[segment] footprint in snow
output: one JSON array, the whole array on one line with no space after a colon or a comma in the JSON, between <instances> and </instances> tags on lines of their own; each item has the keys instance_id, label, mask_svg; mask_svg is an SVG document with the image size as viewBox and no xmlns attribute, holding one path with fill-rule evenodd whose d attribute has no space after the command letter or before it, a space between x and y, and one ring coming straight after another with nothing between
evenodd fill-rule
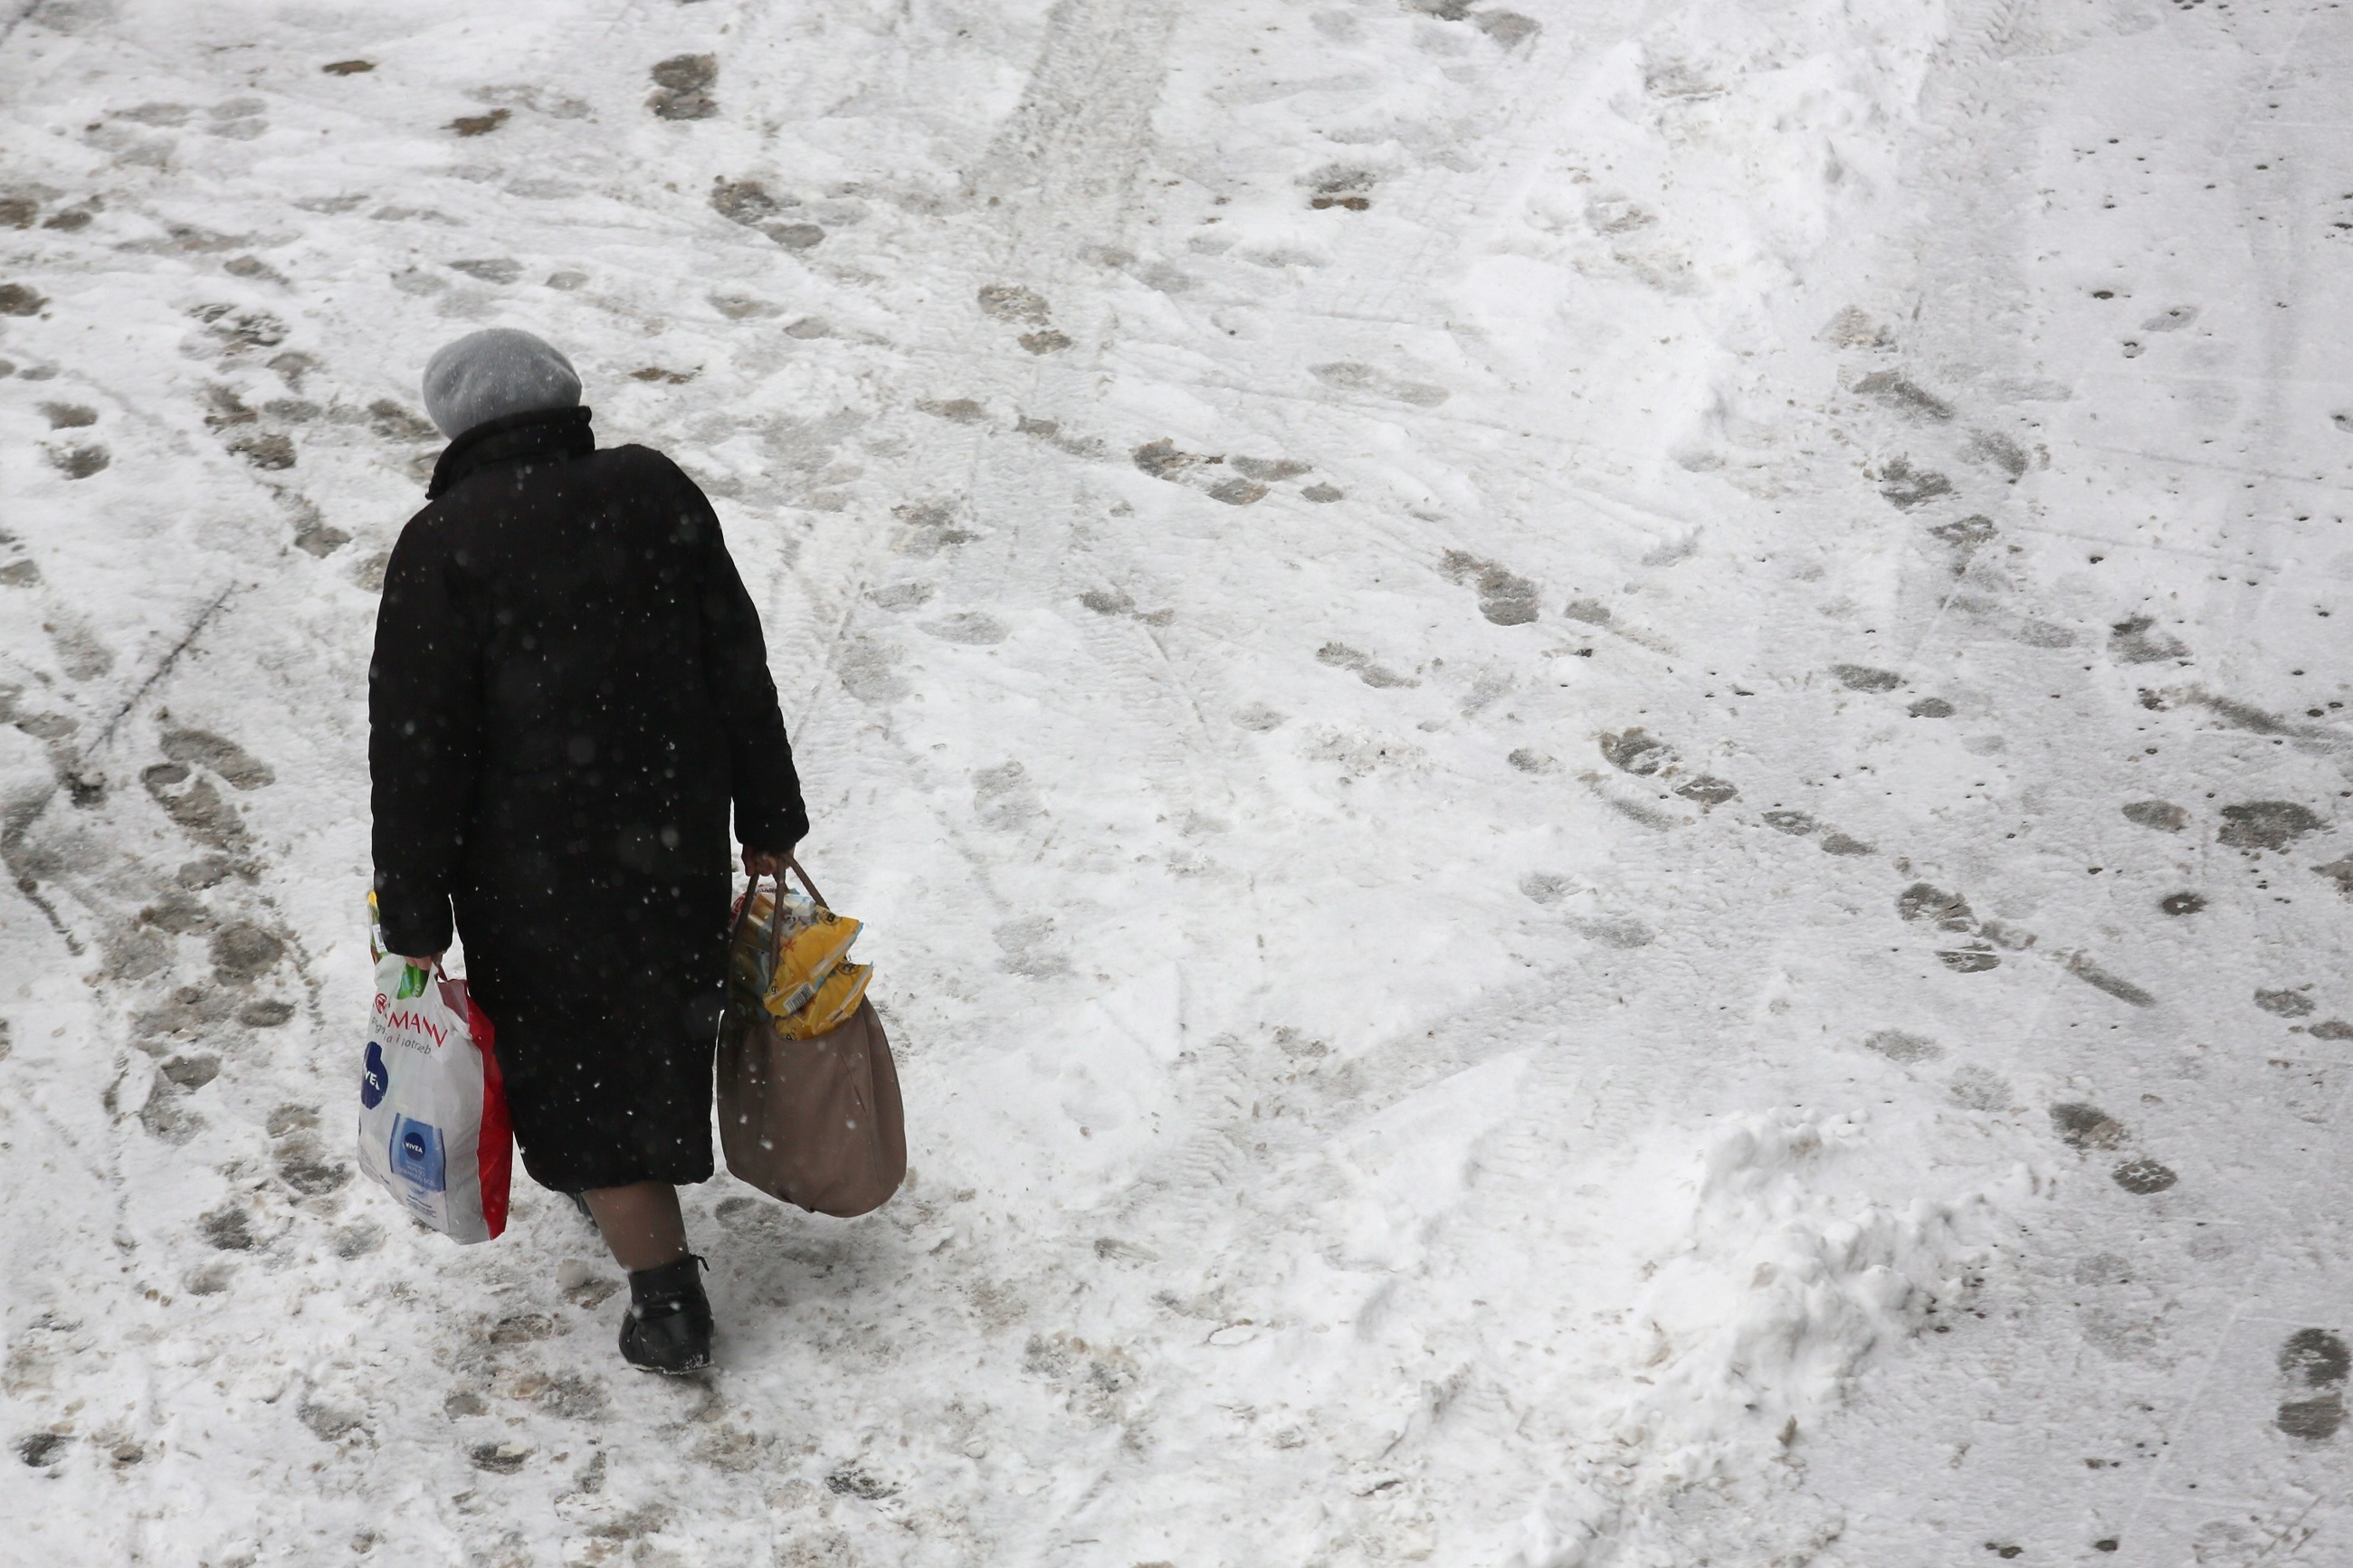
<instances>
[{"instance_id":1,"label":"footprint in snow","mask_svg":"<svg viewBox=\"0 0 2353 1568\"><path fill-rule=\"evenodd\" d=\"M1657 939L1655 931L1640 921L1628 917L1605 917L1570 921L1571 929L1600 945L1620 951L1629 951L1649 945Z\"/></svg>"},{"instance_id":2,"label":"footprint in snow","mask_svg":"<svg viewBox=\"0 0 2353 1568\"><path fill-rule=\"evenodd\" d=\"M1264 498L1270 491L1262 478L1286 478L1308 471L1307 467L1282 459L1235 458L1231 465L1236 473L1223 478L1201 470L1229 464L1226 456L1186 452L1176 447L1172 439L1165 438L1136 447L1130 455L1138 469L1162 480L1200 489L1214 499L1229 505L1250 505Z\"/></svg>"},{"instance_id":3,"label":"footprint in snow","mask_svg":"<svg viewBox=\"0 0 2353 1568\"><path fill-rule=\"evenodd\" d=\"M1458 550L1449 550L1441 559L1440 570L1450 581L1475 587L1481 612L1487 620L1501 626L1533 623L1538 616L1538 590L1534 583L1497 564Z\"/></svg>"},{"instance_id":4,"label":"footprint in snow","mask_svg":"<svg viewBox=\"0 0 2353 1568\"><path fill-rule=\"evenodd\" d=\"M2286 1386L2286 1396L2278 1406L2275 1419L2280 1430L2292 1436L2316 1442L2333 1436L2345 1422L2344 1386L2353 1368L2353 1355L2343 1338L2326 1329L2306 1328L2290 1334L2278 1353L2277 1363Z\"/></svg>"},{"instance_id":5,"label":"footprint in snow","mask_svg":"<svg viewBox=\"0 0 2353 1568\"><path fill-rule=\"evenodd\" d=\"M276 965L288 951L286 942L277 934L251 921L239 921L223 928L213 935L209 946L216 979L224 984L241 985L251 984Z\"/></svg>"},{"instance_id":6,"label":"footprint in snow","mask_svg":"<svg viewBox=\"0 0 2353 1568\"><path fill-rule=\"evenodd\" d=\"M1896 457L1881 465L1878 475L1879 490L1882 496L1899 510L1909 510L1938 497L1954 494L1954 486L1947 476L1935 471L1914 468L1907 458Z\"/></svg>"},{"instance_id":7,"label":"footprint in snow","mask_svg":"<svg viewBox=\"0 0 2353 1568\"><path fill-rule=\"evenodd\" d=\"M971 646L988 646L1004 642L1009 635L1008 627L994 617L976 611L951 615L922 625L921 630L943 641Z\"/></svg>"},{"instance_id":8,"label":"footprint in snow","mask_svg":"<svg viewBox=\"0 0 2353 1568\"><path fill-rule=\"evenodd\" d=\"M1312 193L1308 204L1313 210L1339 209L1355 212L1367 211L1371 204L1367 195L1378 182L1378 174L1368 169L1341 165L1327 165L1303 179Z\"/></svg>"},{"instance_id":9,"label":"footprint in snow","mask_svg":"<svg viewBox=\"0 0 2353 1568\"><path fill-rule=\"evenodd\" d=\"M257 1247L260 1241L251 1234L249 1214L242 1207L229 1206L203 1215L198 1222L199 1234L216 1249L226 1251L248 1251Z\"/></svg>"},{"instance_id":10,"label":"footprint in snow","mask_svg":"<svg viewBox=\"0 0 2353 1568\"><path fill-rule=\"evenodd\" d=\"M1909 1065L1938 1059L1944 1055L1944 1048L1932 1039L1903 1031L1888 1029L1877 1031L1866 1037L1863 1043L1867 1047L1899 1064Z\"/></svg>"},{"instance_id":11,"label":"footprint in snow","mask_svg":"<svg viewBox=\"0 0 2353 1568\"><path fill-rule=\"evenodd\" d=\"M1836 346L1853 349L1885 349L1894 346L1894 338L1889 329L1875 321L1858 307L1849 306L1841 310L1825 327L1820 336Z\"/></svg>"},{"instance_id":12,"label":"footprint in snow","mask_svg":"<svg viewBox=\"0 0 2353 1568\"><path fill-rule=\"evenodd\" d=\"M1435 407L1446 402L1451 395L1443 387L1397 378L1363 363L1337 362L1308 366L1310 373L1327 386L1347 392L1361 392L1420 407Z\"/></svg>"},{"instance_id":13,"label":"footprint in snow","mask_svg":"<svg viewBox=\"0 0 2353 1568\"><path fill-rule=\"evenodd\" d=\"M1766 812L1762 816L1765 823L1775 830L1793 837L1810 837L1824 826L1809 813L1783 809ZM1875 847L1834 829L1824 832L1818 846L1823 852L1836 856L1850 857L1866 856L1875 852ZM1687 785L1677 794L1686 794L1693 786Z\"/></svg>"},{"instance_id":14,"label":"footprint in snow","mask_svg":"<svg viewBox=\"0 0 2353 1568\"><path fill-rule=\"evenodd\" d=\"M2150 800L2126 804L2120 808L2123 816L2129 821L2138 826L2164 832L2179 832L2187 825L2188 813L2179 806L2160 801Z\"/></svg>"},{"instance_id":15,"label":"footprint in snow","mask_svg":"<svg viewBox=\"0 0 2353 1568\"><path fill-rule=\"evenodd\" d=\"M1017 339L1028 353L1043 355L1069 348L1073 341L1065 333L1051 326L1049 301L1032 289L1011 284L987 284L979 289L976 300L983 313L1001 321L1033 328Z\"/></svg>"},{"instance_id":16,"label":"footprint in snow","mask_svg":"<svg viewBox=\"0 0 2353 1568\"><path fill-rule=\"evenodd\" d=\"M2112 655L2125 663L2154 663L2185 659L2189 656L2189 649L2176 638L2156 629L2153 617L2140 616L2114 624L2111 628L2109 648Z\"/></svg>"},{"instance_id":17,"label":"footprint in snow","mask_svg":"<svg viewBox=\"0 0 2353 1568\"><path fill-rule=\"evenodd\" d=\"M154 1083L137 1118L148 1133L167 1145L177 1147L189 1142L206 1126L206 1119L182 1103L189 1089L172 1080L168 1063L163 1078ZM216 1240L216 1246L227 1245Z\"/></svg>"},{"instance_id":18,"label":"footprint in snow","mask_svg":"<svg viewBox=\"0 0 2353 1568\"><path fill-rule=\"evenodd\" d=\"M184 763L167 762L148 766L140 775L142 787L175 825L198 843L234 852L243 848L247 838L241 818L208 780L195 777L192 768Z\"/></svg>"},{"instance_id":19,"label":"footprint in snow","mask_svg":"<svg viewBox=\"0 0 2353 1568\"><path fill-rule=\"evenodd\" d=\"M1052 978L1071 972L1071 960L1057 950L1053 917L1039 915L1001 924L991 934L1004 953L997 965L1001 971L1034 979Z\"/></svg>"},{"instance_id":20,"label":"footprint in snow","mask_svg":"<svg viewBox=\"0 0 2353 1568\"><path fill-rule=\"evenodd\" d=\"M1903 678L1896 672L1849 664L1831 666L1831 672L1847 689L1863 692L1883 692L1895 689L1903 684Z\"/></svg>"},{"instance_id":21,"label":"footprint in snow","mask_svg":"<svg viewBox=\"0 0 2353 1568\"><path fill-rule=\"evenodd\" d=\"M892 510L900 526L894 532L891 544L895 552L915 559L931 559L948 548L974 542L981 536L959 525L955 504L949 501L936 500L900 504Z\"/></svg>"},{"instance_id":22,"label":"footprint in snow","mask_svg":"<svg viewBox=\"0 0 2353 1568\"><path fill-rule=\"evenodd\" d=\"M822 242L828 233L822 226L788 216L803 205L797 197L770 193L759 180L748 179L731 181L715 176L709 205L727 220L761 232L786 248L807 250Z\"/></svg>"},{"instance_id":23,"label":"footprint in snow","mask_svg":"<svg viewBox=\"0 0 2353 1568\"><path fill-rule=\"evenodd\" d=\"M80 479L91 477L111 466L111 457L107 447L98 443L73 443L47 448L46 455L50 464L69 479Z\"/></svg>"},{"instance_id":24,"label":"footprint in snow","mask_svg":"<svg viewBox=\"0 0 2353 1568\"><path fill-rule=\"evenodd\" d=\"M1680 797L1693 801L1705 812L1738 797L1738 787L1727 780L1704 773L1695 776L1676 787L1673 793Z\"/></svg>"},{"instance_id":25,"label":"footprint in snow","mask_svg":"<svg viewBox=\"0 0 2353 1568\"><path fill-rule=\"evenodd\" d=\"M899 649L874 638L860 637L846 640L835 658L834 669L845 690L860 701L880 706L902 700L911 693L913 687L894 670L902 656Z\"/></svg>"},{"instance_id":26,"label":"footprint in snow","mask_svg":"<svg viewBox=\"0 0 2353 1568\"><path fill-rule=\"evenodd\" d=\"M1578 884L1572 879L1558 874L1532 872L1522 879L1518 885L1520 892L1540 905L1552 905L1577 889Z\"/></svg>"},{"instance_id":27,"label":"footprint in snow","mask_svg":"<svg viewBox=\"0 0 2353 1568\"><path fill-rule=\"evenodd\" d=\"M1956 413L1952 405L1894 371L1878 371L1865 374L1853 384L1856 392L1878 400L1905 417L1940 423L1951 420Z\"/></svg>"},{"instance_id":28,"label":"footprint in snow","mask_svg":"<svg viewBox=\"0 0 2353 1568\"><path fill-rule=\"evenodd\" d=\"M522 263L511 258L482 258L449 261L445 266L482 281L502 286L513 284L522 274Z\"/></svg>"},{"instance_id":29,"label":"footprint in snow","mask_svg":"<svg viewBox=\"0 0 2353 1568\"><path fill-rule=\"evenodd\" d=\"M1050 304L1042 296L1029 289L1011 284L993 283L980 287L976 300L983 313L997 320L1018 324L1042 326L1050 321Z\"/></svg>"},{"instance_id":30,"label":"footprint in snow","mask_svg":"<svg viewBox=\"0 0 2353 1568\"><path fill-rule=\"evenodd\" d=\"M2218 835L2218 843L2247 850L2284 850L2294 839L2326 826L2322 819L2301 805L2282 801L2261 801L2224 806L2221 814L2226 824Z\"/></svg>"},{"instance_id":31,"label":"footprint in snow","mask_svg":"<svg viewBox=\"0 0 2353 1568\"><path fill-rule=\"evenodd\" d=\"M2000 469L2013 480L2022 477L2031 463L2029 454L2017 441L2000 432L1979 430L1972 432L1962 454L1967 460Z\"/></svg>"},{"instance_id":32,"label":"footprint in snow","mask_svg":"<svg viewBox=\"0 0 2353 1568\"><path fill-rule=\"evenodd\" d=\"M1981 514L1975 514L1930 528L1927 532L1951 550L1950 569L1955 576L1963 575L1980 547L1994 538L1998 531L1991 520Z\"/></svg>"},{"instance_id":33,"label":"footprint in snow","mask_svg":"<svg viewBox=\"0 0 2353 1568\"><path fill-rule=\"evenodd\" d=\"M1366 685L1378 689L1418 687L1421 683L1414 678L1399 675L1375 662L1366 654L1336 641L1324 644L1315 655L1320 663L1351 670Z\"/></svg>"},{"instance_id":34,"label":"footprint in snow","mask_svg":"<svg viewBox=\"0 0 2353 1568\"><path fill-rule=\"evenodd\" d=\"M274 772L264 763L233 741L209 731L188 728L177 728L165 731L160 742L165 756L176 763L206 767L239 791L251 791L274 783Z\"/></svg>"},{"instance_id":35,"label":"footprint in snow","mask_svg":"<svg viewBox=\"0 0 2353 1568\"><path fill-rule=\"evenodd\" d=\"M649 75L657 89L647 100L647 106L657 117L672 121L690 121L712 118L719 110L712 94L718 74L718 62L714 54L683 54L664 59L652 67Z\"/></svg>"},{"instance_id":36,"label":"footprint in snow","mask_svg":"<svg viewBox=\"0 0 2353 1568\"><path fill-rule=\"evenodd\" d=\"M1304 476L1312 471L1312 464L1287 458L1258 458L1237 456L1230 460L1234 468L1246 479L1271 483Z\"/></svg>"},{"instance_id":37,"label":"footprint in snow","mask_svg":"<svg viewBox=\"0 0 2353 1568\"><path fill-rule=\"evenodd\" d=\"M1641 776L1654 775L1675 760L1675 752L1666 742L1649 736L1642 727L1630 727L1620 732L1603 732L1599 738L1599 747L1606 760L1620 771Z\"/></svg>"},{"instance_id":38,"label":"footprint in snow","mask_svg":"<svg viewBox=\"0 0 2353 1568\"><path fill-rule=\"evenodd\" d=\"M2125 1140L2126 1131L2122 1124L2094 1106L2081 1102L2065 1102L2052 1106L2050 1115L2053 1127L2064 1143L2078 1150L2116 1148Z\"/></svg>"},{"instance_id":39,"label":"footprint in snow","mask_svg":"<svg viewBox=\"0 0 2353 1568\"><path fill-rule=\"evenodd\" d=\"M997 767L977 771L973 776L975 816L985 826L1005 830L1017 829L1044 813L1042 803L1029 784L1024 766L1018 761L1010 761Z\"/></svg>"}]
</instances>

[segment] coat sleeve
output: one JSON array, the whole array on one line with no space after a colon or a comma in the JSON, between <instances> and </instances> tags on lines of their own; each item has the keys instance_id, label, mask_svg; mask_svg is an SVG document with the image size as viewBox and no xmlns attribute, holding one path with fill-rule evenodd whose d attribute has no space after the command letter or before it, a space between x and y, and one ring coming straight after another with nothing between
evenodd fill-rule
<instances>
[{"instance_id":1,"label":"coat sleeve","mask_svg":"<svg viewBox=\"0 0 2353 1568\"><path fill-rule=\"evenodd\" d=\"M714 512L697 488L694 492L706 544L702 580L704 659L707 684L725 731L730 753L736 836L750 849L786 851L807 835L809 823L771 674L757 612L729 555Z\"/></svg>"},{"instance_id":2,"label":"coat sleeve","mask_svg":"<svg viewBox=\"0 0 2353 1568\"><path fill-rule=\"evenodd\" d=\"M374 879L385 938L392 952L411 955L439 952L451 944L452 902L474 806L483 718L478 637L458 598L454 563L429 531L411 523L396 544L387 566L369 677Z\"/></svg>"}]
</instances>

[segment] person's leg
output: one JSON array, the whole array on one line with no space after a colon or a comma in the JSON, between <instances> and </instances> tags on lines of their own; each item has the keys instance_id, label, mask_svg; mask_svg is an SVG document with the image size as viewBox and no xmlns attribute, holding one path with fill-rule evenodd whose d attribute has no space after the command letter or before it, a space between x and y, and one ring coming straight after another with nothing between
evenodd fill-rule
<instances>
[{"instance_id":1,"label":"person's leg","mask_svg":"<svg viewBox=\"0 0 2353 1568\"><path fill-rule=\"evenodd\" d=\"M582 1194L617 1261L628 1272L632 1302L621 1328L620 1347L625 1359L647 1371L687 1373L710 1364L712 1326L710 1308L698 1277L702 1261L689 1252L676 1188L668 1183L647 1182L588 1191Z\"/></svg>"},{"instance_id":2,"label":"person's leg","mask_svg":"<svg viewBox=\"0 0 2353 1568\"><path fill-rule=\"evenodd\" d=\"M602 1235L616 1259L625 1270L634 1273L674 1264L689 1254L682 1215L675 1187L664 1182L644 1182L623 1186L587 1190L583 1195Z\"/></svg>"}]
</instances>

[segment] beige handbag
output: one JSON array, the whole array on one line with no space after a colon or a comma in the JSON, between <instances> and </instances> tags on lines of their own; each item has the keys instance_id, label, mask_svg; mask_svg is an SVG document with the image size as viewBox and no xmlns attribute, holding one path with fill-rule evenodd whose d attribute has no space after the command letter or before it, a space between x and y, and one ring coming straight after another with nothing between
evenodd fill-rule
<instances>
[{"instance_id":1,"label":"beige handbag","mask_svg":"<svg viewBox=\"0 0 2353 1568\"><path fill-rule=\"evenodd\" d=\"M766 985L783 947L786 921L771 920L773 941L760 943L750 924L757 882L746 891L731 935L731 984L717 1050L717 1100L726 1165L736 1178L811 1212L849 1218L877 1209L895 1193L906 1173L902 1103L887 1037L871 1000L861 1000L843 1023L821 1035L794 1038L789 1021L773 1016L765 1005ZM787 863L820 908L826 902L796 859ZM765 951L738 953L746 942Z\"/></svg>"}]
</instances>

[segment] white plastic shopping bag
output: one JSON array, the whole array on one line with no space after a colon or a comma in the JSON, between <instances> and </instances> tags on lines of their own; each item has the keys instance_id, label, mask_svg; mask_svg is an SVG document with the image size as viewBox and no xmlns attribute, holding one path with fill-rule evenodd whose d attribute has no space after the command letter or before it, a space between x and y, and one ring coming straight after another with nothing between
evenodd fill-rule
<instances>
[{"instance_id":1,"label":"white plastic shopping bag","mask_svg":"<svg viewBox=\"0 0 2353 1568\"><path fill-rule=\"evenodd\" d=\"M500 1236L506 1223L512 1154L510 1123L489 1020L469 996L464 980L449 978L438 965L428 972L381 949L370 895L372 948L376 953L375 995L364 1058L358 1135L360 1166L419 1221L463 1244L485 1241Z\"/></svg>"}]
</instances>

